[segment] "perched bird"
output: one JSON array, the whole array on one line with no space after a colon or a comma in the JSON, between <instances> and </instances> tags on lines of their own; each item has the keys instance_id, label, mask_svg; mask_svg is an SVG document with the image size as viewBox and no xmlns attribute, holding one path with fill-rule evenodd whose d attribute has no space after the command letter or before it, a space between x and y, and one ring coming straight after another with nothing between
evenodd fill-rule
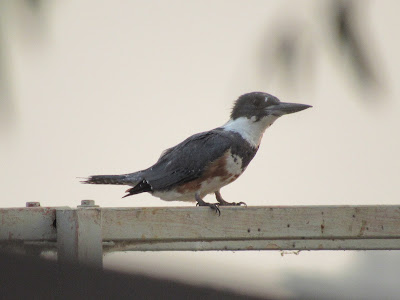
<instances>
[{"instance_id":1,"label":"perched bird","mask_svg":"<svg viewBox=\"0 0 400 300\"><path fill-rule=\"evenodd\" d=\"M92 184L108 184L132 186L124 197L144 192L149 192L154 196L167 201L197 201L198 206L208 206L220 214L219 206L230 205L240 205L245 203L228 202L223 199L220 192L221 188L237 179L244 171L257 152L264 132L277 119L283 115L297 112L312 107L309 105L281 102L278 98L264 92L252 92L240 96L236 101L231 113L230 120L223 126L204 132L193 135L177 145L164 151L156 163L149 168L132 173L120 175L96 175L88 177L83 183ZM203 199L206 195L211 193L215 194L218 203L207 203Z\"/></svg>"}]
</instances>

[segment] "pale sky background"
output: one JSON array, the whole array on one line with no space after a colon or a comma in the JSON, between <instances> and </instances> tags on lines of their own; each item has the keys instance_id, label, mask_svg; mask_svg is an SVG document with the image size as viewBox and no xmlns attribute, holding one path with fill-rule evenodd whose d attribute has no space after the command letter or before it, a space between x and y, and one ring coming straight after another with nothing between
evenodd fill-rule
<instances>
[{"instance_id":1,"label":"pale sky background","mask_svg":"<svg viewBox=\"0 0 400 300\"><path fill-rule=\"evenodd\" d=\"M5 13L1 20L3 42L6 46L3 52L9 73L10 93L13 97L12 122L1 134L1 207L23 207L27 201L39 201L42 206L77 206L82 199L93 199L102 207L164 206L194 205L176 202L164 202L147 194L120 199L126 187L81 185L77 178L95 174L116 174L132 172L152 165L163 150L176 144L192 134L217 127L227 122L233 101L241 94L252 91L268 92L287 102L295 102L313 105L313 109L280 118L265 134L259 152L246 171L236 182L224 188L221 193L229 201L244 201L249 205L311 205L398 204L400 193L400 92L399 88L400 42L398 35L400 5L398 1L367 1L356 21L366 27L363 40L383 86L381 90L360 92L351 73L348 60L332 47L332 39L327 30L329 23L323 9L323 1L85 1L45 1L43 14L36 19L21 1L3 1L0 7ZM205 252L117 253L105 257L105 266L191 282L204 283L257 294L291 296L304 292L293 282L310 279L301 286L316 295L320 292L314 283L318 279L319 287L334 298L343 294L366 299L379 291L380 282L395 261L400 262L398 252L345 252L325 251L283 255L279 252ZM276 30L292 22L301 26L299 33L306 46L302 51L312 56L312 65L303 63L297 84L286 86L278 69L261 66L262 49L273 49ZM366 272L369 261L380 261L381 271ZM400 293L398 284L384 287L386 292ZM358 288L349 284L353 278L359 280Z\"/></svg>"}]
</instances>

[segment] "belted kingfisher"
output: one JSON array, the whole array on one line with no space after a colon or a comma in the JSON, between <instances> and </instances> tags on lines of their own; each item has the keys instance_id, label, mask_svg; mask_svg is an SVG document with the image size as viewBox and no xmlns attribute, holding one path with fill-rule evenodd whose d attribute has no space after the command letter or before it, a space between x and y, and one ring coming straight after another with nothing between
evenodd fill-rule
<instances>
[{"instance_id":1,"label":"belted kingfisher","mask_svg":"<svg viewBox=\"0 0 400 300\"><path fill-rule=\"evenodd\" d=\"M312 107L309 105L281 102L278 98L269 94L261 92L252 92L240 96L236 101L232 110L229 121L223 126L204 132L193 135L177 145L162 152L161 156L155 164L147 169L132 173L120 175L96 175L88 177L83 183L92 184L108 184L133 186L126 191L125 197L145 192L149 192L154 196L167 201L197 201L198 206L208 206L220 214L219 206L246 204L242 202L228 202L223 199L220 192L221 188L237 179L244 171L257 152L264 132L277 119L283 115L297 112ZM207 203L203 199L207 194L215 193L217 203Z\"/></svg>"}]
</instances>

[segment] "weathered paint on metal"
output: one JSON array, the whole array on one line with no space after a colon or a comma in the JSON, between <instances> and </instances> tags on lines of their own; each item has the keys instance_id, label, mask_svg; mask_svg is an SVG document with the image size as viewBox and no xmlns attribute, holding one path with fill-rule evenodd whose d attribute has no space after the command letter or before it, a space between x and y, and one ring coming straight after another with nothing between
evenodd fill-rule
<instances>
[{"instance_id":1,"label":"weathered paint on metal","mask_svg":"<svg viewBox=\"0 0 400 300\"><path fill-rule=\"evenodd\" d=\"M27 240L36 241L56 241L56 229L53 225L55 218L55 208L43 207L30 207L28 208L8 208L0 209L0 242L11 241L23 241Z\"/></svg>"},{"instance_id":2,"label":"weathered paint on metal","mask_svg":"<svg viewBox=\"0 0 400 300\"><path fill-rule=\"evenodd\" d=\"M187 251L212 250L400 250L400 206L387 205L367 206L296 206L246 207L222 207L220 217L207 207L163 207L141 208L97 208L92 201L76 209L65 207L57 207L51 208L39 207L0 209L0 245L16 245L46 249L57 248L60 262L66 261L91 264L101 266L103 252L120 251L146 251L183 250Z\"/></svg>"},{"instance_id":3,"label":"weathered paint on metal","mask_svg":"<svg viewBox=\"0 0 400 300\"><path fill-rule=\"evenodd\" d=\"M144 208L127 209L119 208L103 208L103 240L132 240L141 241L164 240L230 240L285 239L332 239L377 238L400 238L400 206L295 206L293 207L221 207L221 217L216 216L208 207L196 208L186 207Z\"/></svg>"},{"instance_id":4,"label":"weathered paint on metal","mask_svg":"<svg viewBox=\"0 0 400 300\"><path fill-rule=\"evenodd\" d=\"M309 239L298 239L278 240L253 240L249 241L237 240L213 241L163 241L141 242L117 241L110 243L104 244L104 252L129 251L199 251L220 250L237 251L260 250L351 250L400 250L400 239Z\"/></svg>"},{"instance_id":5,"label":"weathered paint on metal","mask_svg":"<svg viewBox=\"0 0 400 300\"><path fill-rule=\"evenodd\" d=\"M103 252L102 248L101 219L101 210L97 208L85 208L81 209L69 209L57 210L56 216L57 218L57 238L58 260L61 263L76 263L102 267L102 260Z\"/></svg>"}]
</instances>

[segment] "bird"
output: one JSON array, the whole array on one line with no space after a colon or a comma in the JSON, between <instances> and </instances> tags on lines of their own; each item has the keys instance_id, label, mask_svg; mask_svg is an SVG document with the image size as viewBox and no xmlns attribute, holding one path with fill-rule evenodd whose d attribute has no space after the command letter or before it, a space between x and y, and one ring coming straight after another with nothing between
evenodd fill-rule
<instances>
[{"instance_id":1,"label":"bird","mask_svg":"<svg viewBox=\"0 0 400 300\"><path fill-rule=\"evenodd\" d=\"M262 92L251 92L240 96L234 103L228 122L221 126L211 130L195 134L173 147L164 150L155 164L146 169L131 173L119 175L93 175L80 182L87 184L106 184L131 186L122 198L145 192L166 201L195 201L197 206L208 206L220 215L220 206L234 206L247 205L243 202L229 202L223 199L220 189L236 180L245 170L258 151L265 130L273 124L279 117L304 110L313 106L303 104L282 102L276 97L270 94ZM207 203L202 199L209 194L215 194L217 203Z\"/></svg>"}]
</instances>

